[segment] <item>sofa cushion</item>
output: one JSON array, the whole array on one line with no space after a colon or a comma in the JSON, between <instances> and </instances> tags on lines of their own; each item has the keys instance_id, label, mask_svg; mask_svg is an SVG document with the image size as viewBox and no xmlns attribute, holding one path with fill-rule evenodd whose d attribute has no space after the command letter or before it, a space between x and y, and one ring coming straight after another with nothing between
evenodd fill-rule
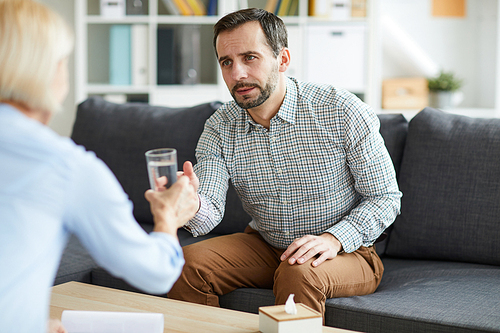
<instances>
[{"instance_id":1,"label":"sofa cushion","mask_svg":"<svg viewBox=\"0 0 500 333\"><path fill-rule=\"evenodd\" d=\"M407 135L408 129L408 122L404 116L400 114L380 114L378 115L380 122L380 133L384 139L385 145L390 155L395 168L396 174L399 175L400 166L402 158Z\"/></svg>"},{"instance_id":2,"label":"sofa cushion","mask_svg":"<svg viewBox=\"0 0 500 333\"><path fill-rule=\"evenodd\" d=\"M71 281L75 281L87 283L91 283L91 271L98 266L88 252L80 242L76 236L72 235L69 239L61 258L58 270L54 281L54 285L65 283Z\"/></svg>"},{"instance_id":3,"label":"sofa cushion","mask_svg":"<svg viewBox=\"0 0 500 333\"><path fill-rule=\"evenodd\" d=\"M396 172L396 176L398 177L408 130L408 120L401 114L380 114L378 115L380 122L380 133L384 139L385 145L390 155ZM384 256L387 242L387 237L381 241L377 242L376 247L376 251L379 256ZM389 234L392 227L389 227L385 232Z\"/></svg>"},{"instance_id":4,"label":"sofa cushion","mask_svg":"<svg viewBox=\"0 0 500 333\"><path fill-rule=\"evenodd\" d=\"M386 254L391 256L411 258L449 260L500 265L500 155L500 119L477 119L445 113L434 109L426 108L411 120L399 176L400 189L403 193L401 214L395 221L387 246Z\"/></svg>"},{"instance_id":5,"label":"sofa cushion","mask_svg":"<svg viewBox=\"0 0 500 333\"><path fill-rule=\"evenodd\" d=\"M500 267L466 263L385 258L383 261L385 268L384 276L376 292L370 295L330 299L326 300L326 311L325 320L327 325L342 328L371 333L400 332L500 332L500 313L497 308L500 297Z\"/></svg>"}]
</instances>

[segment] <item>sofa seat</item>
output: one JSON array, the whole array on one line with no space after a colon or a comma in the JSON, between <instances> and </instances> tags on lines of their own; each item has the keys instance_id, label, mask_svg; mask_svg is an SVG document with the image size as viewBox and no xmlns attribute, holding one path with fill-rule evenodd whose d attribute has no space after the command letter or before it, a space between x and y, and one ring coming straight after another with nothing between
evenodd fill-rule
<instances>
[{"instance_id":1,"label":"sofa seat","mask_svg":"<svg viewBox=\"0 0 500 333\"><path fill-rule=\"evenodd\" d=\"M87 283L91 283L91 274L92 270L98 267L98 266L88 252L80 242L76 236L71 235L61 258L58 270L54 283L56 285L72 281L77 281Z\"/></svg>"},{"instance_id":2,"label":"sofa seat","mask_svg":"<svg viewBox=\"0 0 500 333\"><path fill-rule=\"evenodd\" d=\"M340 298L327 300L327 325L332 326L372 332L498 332L500 328L500 266L443 261L396 259L387 257L383 259L385 271L381 284L374 294L358 297Z\"/></svg>"}]
</instances>

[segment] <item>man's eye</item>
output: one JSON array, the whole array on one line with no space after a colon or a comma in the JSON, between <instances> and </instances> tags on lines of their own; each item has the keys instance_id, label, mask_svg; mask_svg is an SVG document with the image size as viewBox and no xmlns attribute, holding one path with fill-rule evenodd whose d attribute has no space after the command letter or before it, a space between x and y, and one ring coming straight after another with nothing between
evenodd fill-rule
<instances>
[{"instance_id":1,"label":"man's eye","mask_svg":"<svg viewBox=\"0 0 500 333\"><path fill-rule=\"evenodd\" d=\"M231 63L231 61L229 60L225 60L221 62L221 65L225 67L230 65Z\"/></svg>"},{"instance_id":2,"label":"man's eye","mask_svg":"<svg viewBox=\"0 0 500 333\"><path fill-rule=\"evenodd\" d=\"M251 55L249 55L245 58L248 60L252 60L255 59L255 56Z\"/></svg>"}]
</instances>

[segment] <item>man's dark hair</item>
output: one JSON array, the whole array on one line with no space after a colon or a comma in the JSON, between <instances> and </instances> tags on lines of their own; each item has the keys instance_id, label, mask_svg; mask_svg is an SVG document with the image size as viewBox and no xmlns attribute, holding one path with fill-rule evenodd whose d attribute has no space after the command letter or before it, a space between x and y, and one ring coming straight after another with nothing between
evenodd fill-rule
<instances>
[{"instance_id":1,"label":"man's dark hair","mask_svg":"<svg viewBox=\"0 0 500 333\"><path fill-rule=\"evenodd\" d=\"M273 14L263 9L253 8L248 8L228 14L221 18L214 26L214 32L213 45L217 56L216 41L219 34L224 31L230 31L248 22L258 21L260 24L266 37L268 45L276 58L284 47L288 47L288 38L286 26L280 18Z\"/></svg>"}]
</instances>

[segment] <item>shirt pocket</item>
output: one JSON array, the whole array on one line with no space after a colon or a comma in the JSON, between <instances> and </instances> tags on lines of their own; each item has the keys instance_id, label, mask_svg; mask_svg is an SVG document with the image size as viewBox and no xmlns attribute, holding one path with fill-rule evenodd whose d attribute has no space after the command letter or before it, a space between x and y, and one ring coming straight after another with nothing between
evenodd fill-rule
<instances>
[{"instance_id":1,"label":"shirt pocket","mask_svg":"<svg viewBox=\"0 0 500 333\"><path fill-rule=\"evenodd\" d=\"M318 142L313 145L305 145L300 148L298 158L296 160L296 168L299 172L293 174L294 179L300 186L303 197L309 200L319 197L331 196L341 187L343 187L350 182L350 174L346 159L346 155L344 149L332 143Z\"/></svg>"}]
</instances>

